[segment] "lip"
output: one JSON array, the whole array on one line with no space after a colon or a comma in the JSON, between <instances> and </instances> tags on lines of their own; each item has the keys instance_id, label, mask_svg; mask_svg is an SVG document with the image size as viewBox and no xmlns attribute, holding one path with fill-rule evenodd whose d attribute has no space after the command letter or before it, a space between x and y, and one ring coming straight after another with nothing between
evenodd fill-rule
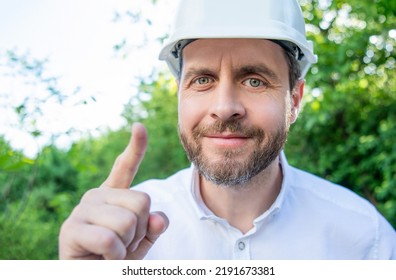
<instances>
[{"instance_id":1,"label":"lip","mask_svg":"<svg viewBox=\"0 0 396 280\"><path fill-rule=\"evenodd\" d=\"M251 138L242 135L236 134L215 134L211 135L208 135L204 136L211 144L218 148L237 148L242 146L246 144L246 142Z\"/></svg>"},{"instance_id":2,"label":"lip","mask_svg":"<svg viewBox=\"0 0 396 280\"><path fill-rule=\"evenodd\" d=\"M210 138L220 138L225 139L238 138L242 138L246 139L249 138L243 135L237 134L233 134L229 133L231 134L213 134L205 135L205 137Z\"/></svg>"}]
</instances>

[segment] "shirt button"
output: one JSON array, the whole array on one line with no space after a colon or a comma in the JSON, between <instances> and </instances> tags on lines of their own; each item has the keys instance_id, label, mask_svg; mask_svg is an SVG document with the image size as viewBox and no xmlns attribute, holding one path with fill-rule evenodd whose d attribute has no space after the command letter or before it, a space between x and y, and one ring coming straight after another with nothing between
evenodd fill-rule
<instances>
[{"instance_id":1,"label":"shirt button","mask_svg":"<svg viewBox=\"0 0 396 280\"><path fill-rule=\"evenodd\" d=\"M239 250L243 251L244 250L246 246L244 242L240 241L238 244L238 246Z\"/></svg>"}]
</instances>

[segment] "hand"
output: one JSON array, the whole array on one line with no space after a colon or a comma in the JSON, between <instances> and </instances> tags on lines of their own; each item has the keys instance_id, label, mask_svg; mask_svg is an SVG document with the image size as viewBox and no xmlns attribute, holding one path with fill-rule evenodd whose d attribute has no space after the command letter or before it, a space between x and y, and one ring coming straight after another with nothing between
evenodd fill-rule
<instances>
[{"instance_id":1,"label":"hand","mask_svg":"<svg viewBox=\"0 0 396 280\"><path fill-rule=\"evenodd\" d=\"M67 220L62 225L59 236L59 259L143 259L155 241L167 229L169 222L164 213L150 213L150 198L147 194L129 189L144 155L147 145L147 132L143 125L137 123L132 126L131 140L126 148L117 158L108 177L99 188L92 189L86 192Z\"/></svg>"}]
</instances>

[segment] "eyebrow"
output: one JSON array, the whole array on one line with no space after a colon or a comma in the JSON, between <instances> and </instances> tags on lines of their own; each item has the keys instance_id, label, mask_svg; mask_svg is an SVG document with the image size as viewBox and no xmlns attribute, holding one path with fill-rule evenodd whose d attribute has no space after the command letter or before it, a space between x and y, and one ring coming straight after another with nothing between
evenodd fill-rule
<instances>
[{"instance_id":1,"label":"eyebrow","mask_svg":"<svg viewBox=\"0 0 396 280\"><path fill-rule=\"evenodd\" d=\"M205 75L216 76L215 71L212 70L208 68L202 67L204 68L190 68L185 74L182 81L187 81L191 79L189 78L196 76Z\"/></svg>"},{"instance_id":2,"label":"eyebrow","mask_svg":"<svg viewBox=\"0 0 396 280\"><path fill-rule=\"evenodd\" d=\"M250 74L259 74L277 82L281 82L281 80L278 76L274 71L264 64L259 63L261 64L258 64L246 65L239 68L234 71L234 77L238 79L242 78Z\"/></svg>"},{"instance_id":3,"label":"eyebrow","mask_svg":"<svg viewBox=\"0 0 396 280\"><path fill-rule=\"evenodd\" d=\"M240 79L251 74L257 74L262 75L268 78L277 82L281 82L280 77L272 70L264 64L260 63L260 64L245 65L241 67L234 70L233 73L234 78ZM183 81L187 81L194 76L205 75L216 76L216 72L209 68L204 67L198 68L193 67L186 72L184 76Z\"/></svg>"}]
</instances>

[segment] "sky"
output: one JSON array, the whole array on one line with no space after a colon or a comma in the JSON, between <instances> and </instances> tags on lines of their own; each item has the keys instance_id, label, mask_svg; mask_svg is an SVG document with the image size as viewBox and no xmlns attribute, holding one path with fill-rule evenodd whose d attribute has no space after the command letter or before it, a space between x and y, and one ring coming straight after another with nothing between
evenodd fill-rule
<instances>
[{"instance_id":1,"label":"sky","mask_svg":"<svg viewBox=\"0 0 396 280\"><path fill-rule=\"evenodd\" d=\"M166 70L165 63L157 61L161 46L157 38L166 35L177 0L158 0L156 5L152 5L150 0L79 0L0 0L0 54L4 56L6 50L14 50L21 54L29 53L30 57L37 59L47 59L44 72L49 76L58 77L58 85L62 93L69 94L79 88L77 95L71 98L61 106L54 103L43 104L44 116L38 119L37 126L49 135L72 128L81 131L94 133L107 128L116 129L124 124L121 114L123 107L136 92L137 77L148 77L154 69ZM17 77L10 78L5 75L9 69L0 66L0 135L4 135L14 148L23 151L29 156L33 156L49 141L44 137L34 139L16 125L17 121L15 113L11 110L12 106L18 105L29 94L39 94L40 89L32 89L31 85L27 86L25 78ZM115 21L116 13L123 15L128 11L141 13L143 18L150 18L151 26L145 22L132 22L130 17L124 16ZM57 138L56 144L65 148L82 135L76 134ZM114 51L114 46L125 39L127 43L126 48L119 52ZM76 105L78 100L86 100L87 104ZM149 42L141 47L145 41Z\"/></svg>"}]
</instances>

